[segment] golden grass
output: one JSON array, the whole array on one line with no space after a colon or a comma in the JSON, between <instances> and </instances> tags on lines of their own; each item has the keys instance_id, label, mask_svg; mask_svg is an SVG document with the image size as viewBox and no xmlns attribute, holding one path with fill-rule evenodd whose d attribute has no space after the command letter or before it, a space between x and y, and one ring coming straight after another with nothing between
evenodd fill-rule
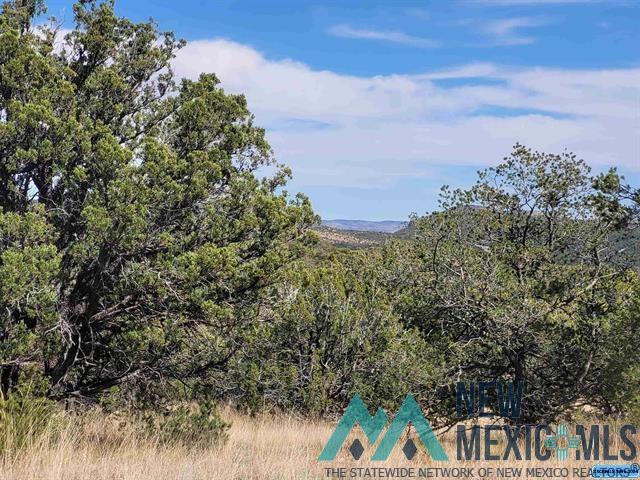
<instances>
[{"instance_id":1,"label":"golden grass","mask_svg":"<svg viewBox=\"0 0 640 480\"><path fill-rule=\"evenodd\" d=\"M184 447L164 446L152 440L143 440L134 433L136 427L98 416L84 420L81 425L71 425L55 438L41 438L16 458L5 456L0 465L0 480L104 480L108 479L145 480L175 479L180 480L211 479L240 480L286 479L297 480L326 478L324 467L404 467L465 466L477 469L484 466L493 468L509 466L530 467L562 466L567 468L592 466L595 462L576 462L570 459L563 462L552 460L545 462L474 462L462 463L454 460L445 464L432 463L426 454L421 453L409 463L400 452L401 441L389 460L383 463L371 462L366 459L371 450L367 450L359 462L352 460L347 452L343 452L337 462L317 462L316 458L332 432L334 422L311 421L279 416L247 417L226 408L223 412L223 418L232 422L227 443L223 446L194 451ZM444 440L445 448L452 459L456 458L454 436L450 432ZM365 444L365 437L362 433L358 437ZM616 439L614 451L621 447Z\"/></svg>"}]
</instances>

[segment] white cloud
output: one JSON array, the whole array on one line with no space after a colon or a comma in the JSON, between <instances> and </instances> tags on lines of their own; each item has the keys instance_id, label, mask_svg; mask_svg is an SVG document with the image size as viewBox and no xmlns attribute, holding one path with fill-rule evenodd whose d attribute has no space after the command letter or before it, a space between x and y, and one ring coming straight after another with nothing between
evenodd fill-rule
<instances>
[{"instance_id":1,"label":"white cloud","mask_svg":"<svg viewBox=\"0 0 640 480\"><path fill-rule=\"evenodd\" d=\"M543 26L549 21L538 17L515 17L490 21L483 26L482 31L491 36L494 44L499 45L523 45L535 43L535 37L523 35L520 31L522 29Z\"/></svg>"},{"instance_id":2,"label":"white cloud","mask_svg":"<svg viewBox=\"0 0 640 480\"><path fill-rule=\"evenodd\" d=\"M245 93L259 123L267 127L268 137L279 159L292 167L298 185L317 185L375 187L403 179L431 175L435 165L488 165L500 160L517 141L543 151L558 152L568 148L595 166L619 165L640 172L640 68L601 70L579 70L536 68L512 68L491 64L473 64L416 75L393 75L360 77L313 69L302 63L290 60L270 60L249 46L221 39L190 42L174 61L177 75L195 79L200 72L216 72L227 91Z\"/></svg>"},{"instance_id":3,"label":"white cloud","mask_svg":"<svg viewBox=\"0 0 640 480\"><path fill-rule=\"evenodd\" d=\"M392 31L382 31L363 29L359 29L353 28L347 25L341 24L328 28L327 33L333 36L347 38L357 39L374 40L405 45L420 48L435 48L441 45L437 41L426 38L408 35L402 32Z\"/></svg>"}]
</instances>

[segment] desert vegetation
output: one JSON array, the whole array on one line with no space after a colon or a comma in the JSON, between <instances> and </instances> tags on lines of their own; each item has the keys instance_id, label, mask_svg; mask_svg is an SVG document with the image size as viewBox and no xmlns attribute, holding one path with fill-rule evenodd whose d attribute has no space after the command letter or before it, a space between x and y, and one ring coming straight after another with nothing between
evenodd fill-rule
<instances>
[{"instance_id":1,"label":"desert vegetation","mask_svg":"<svg viewBox=\"0 0 640 480\"><path fill-rule=\"evenodd\" d=\"M313 480L327 478L324 468L354 468L381 467L374 462L356 461L345 451L330 465L316 461L317 456L334 427L334 422L279 414L261 414L253 416L242 415L235 408L221 407L221 415L232 424L224 443L201 444L197 449L188 444L162 441L159 437L142 434L144 427L137 423L97 411L84 412L82 419L68 419L64 426L55 426L40 435L30 435L29 445L20 455L4 457L0 477L4 480L83 480L87 479L104 480L120 479L143 480L177 479L200 480L216 479L241 480ZM381 466L405 468L441 468L464 467L477 469L503 467L508 463L479 461L442 464L434 461L422 450L409 462L399 449ZM530 468L566 468L573 475L573 468L589 469L594 461L569 459L561 462L553 458L547 461L509 461L508 467L525 469ZM456 453L455 435L450 431L441 436L443 445L449 456L454 457ZM349 439L356 438L364 439L364 433L357 428ZM616 451L625 447L617 440L612 443L612 449ZM405 436L418 440L414 432L408 430ZM613 419L610 423L612 428L618 428L619 422ZM504 439L495 448L504 449Z\"/></svg>"},{"instance_id":2,"label":"desert vegetation","mask_svg":"<svg viewBox=\"0 0 640 480\"><path fill-rule=\"evenodd\" d=\"M79 1L74 8L76 28L62 36L53 23L35 24L45 5L36 0L16 0L3 4L0 25L0 478L315 478L323 472L314 461L333 424L356 392L369 404L394 410L411 391L435 427L444 431L455 423L455 382L491 379L525 383L522 424L551 423L586 414L610 423L640 417L640 286L637 267L639 192L614 170L595 176L585 162L570 153L543 153L518 144L497 166L479 172L476 185L464 191L443 186L440 210L412 218L406 231L345 249L317 240L317 218L307 197L284 190L290 171L278 162L242 96L225 93L213 72L193 81L173 78L171 58L184 43L150 23L135 23L116 15L110 2Z\"/></svg>"}]
</instances>

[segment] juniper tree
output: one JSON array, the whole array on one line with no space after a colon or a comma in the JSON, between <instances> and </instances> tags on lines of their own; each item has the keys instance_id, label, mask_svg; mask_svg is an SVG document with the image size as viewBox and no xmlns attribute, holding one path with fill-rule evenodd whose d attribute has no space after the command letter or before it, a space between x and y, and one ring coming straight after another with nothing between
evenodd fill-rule
<instances>
[{"instance_id":1,"label":"juniper tree","mask_svg":"<svg viewBox=\"0 0 640 480\"><path fill-rule=\"evenodd\" d=\"M442 357L436 346L426 344L415 331L403 329L398 318L391 310L389 296L381 279L383 273L380 252L347 250L327 253L315 252L313 262L297 261L283 272L283 278L272 295L278 299L268 316L271 320L260 325L247 349L234 358L227 380L222 384L228 397L238 404L254 409L266 407L315 415L328 415L342 413L356 392L366 401L395 411L408 392L440 375L437 359Z\"/></svg>"},{"instance_id":2,"label":"juniper tree","mask_svg":"<svg viewBox=\"0 0 640 480\"><path fill-rule=\"evenodd\" d=\"M263 129L256 127L244 96L224 93L214 74L204 74L196 81L175 82L169 62L183 44L170 33L160 33L153 22L135 23L115 15L112 2L80 1L74 6L75 28L63 37L53 26L34 26L44 7L38 0L17 0L3 5L0 22L0 377L3 393L13 388L27 370L47 377L50 397L90 397L129 379L141 387L157 380L172 379L187 382L225 364L242 343L244 332L259 313L260 293L282 266L298 255L307 238L306 227L316 219L305 196L290 197L282 189L289 175L288 169L275 163ZM260 174L268 164L273 174L264 177Z\"/></svg>"},{"instance_id":3,"label":"juniper tree","mask_svg":"<svg viewBox=\"0 0 640 480\"><path fill-rule=\"evenodd\" d=\"M638 277L629 267L629 258L620 242L621 230L633 212L611 189L603 189L603 179L592 179L588 166L571 153L557 155L535 152L517 144L512 154L497 166L480 172L477 184L468 190L443 189L441 211L414 220L416 240L389 249L390 288L397 294L396 308L407 326L419 328L427 342L444 352L448 371L434 390L424 389L423 398L445 422L455 419L454 384L458 381L483 381L524 382L526 386L521 422L549 422L585 403L607 412L620 411L621 403L614 400L613 390L634 384L621 378L621 365L639 362L633 343L640 329L640 318L631 312L638 289ZM619 179L612 171L607 181L619 185Z\"/></svg>"}]
</instances>

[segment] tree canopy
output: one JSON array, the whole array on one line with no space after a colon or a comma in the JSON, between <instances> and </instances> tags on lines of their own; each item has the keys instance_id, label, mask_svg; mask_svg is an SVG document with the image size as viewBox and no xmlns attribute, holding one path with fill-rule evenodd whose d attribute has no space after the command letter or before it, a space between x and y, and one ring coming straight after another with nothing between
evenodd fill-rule
<instances>
[{"instance_id":1,"label":"tree canopy","mask_svg":"<svg viewBox=\"0 0 640 480\"><path fill-rule=\"evenodd\" d=\"M612 392L626 388L635 389L633 382L623 381L613 367L640 361L631 346L640 326L634 299L638 294L638 276L631 268L635 248L621 248L626 235L621 226L630 224L633 207L611 196L612 189L603 189L603 182L621 179L613 171L602 177L590 177L590 168L573 154L543 154L516 144L513 153L500 164L479 173L478 183L468 191L443 188L441 212L415 219L416 242L393 249L394 290L402 293L397 308L407 325L417 327L428 341L446 351L447 372L444 377L440 403L452 398L451 387L455 381L498 380L526 384L524 422L551 421L585 403L603 411L620 411L621 405L612 398Z\"/></svg>"},{"instance_id":2,"label":"tree canopy","mask_svg":"<svg viewBox=\"0 0 640 480\"><path fill-rule=\"evenodd\" d=\"M76 28L63 37L52 27L33 25L43 5L34 1L17 1L4 4L0 20L0 333L0 376L3 393L9 391L27 368L48 378L51 397L89 397L132 377L139 386L150 380L195 378L225 362L239 346L243 330L258 315L261 291L284 264L297 257L307 240L306 227L316 219L305 196L290 197L282 190L290 171L276 163L262 129L255 126L244 96L224 93L215 74L203 75L196 81L175 82L169 63L182 44L170 33L160 33L154 23L135 23L115 15L111 2L80 1L74 7ZM270 166L275 173L263 178L264 166Z\"/></svg>"},{"instance_id":3,"label":"tree canopy","mask_svg":"<svg viewBox=\"0 0 640 480\"><path fill-rule=\"evenodd\" d=\"M220 433L224 428L212 402L223 398L247 409L274 408L317 414L339 413L355 393L382 406L393 407L411 392L429 409L430 419L439 427L455 423L455 382L496 380L526 383L522 422L552 422L587 404L603 413L620 413L630 406L640 412L640 358L634 342L640 332L637 236L640 191L625 184L615 169L594 177L586 163L570 153L538 153L519 144L498 166L479 172L477 185L465 190L443 189L440 211L414 218L404 235L360 251L317 246L311 227L318 221L305 195L290 196L284 189L291 172L277 162L243 95L226 94L213 72L192 80L174 78L170 63L184 43L151 22L135 23L114 13L113 2L82 0L74 5L75 28L64 36L53 24L41 25L42 1L18 0L4 3L0 17L0 395L3 399L34 379L43 394L55 400L105 401L111 396L138 405L188 392L186 400L200 402L194 414L188 405L161 425L169 432L193 430L194 425Z\"/></svg>"}]
</instances>

